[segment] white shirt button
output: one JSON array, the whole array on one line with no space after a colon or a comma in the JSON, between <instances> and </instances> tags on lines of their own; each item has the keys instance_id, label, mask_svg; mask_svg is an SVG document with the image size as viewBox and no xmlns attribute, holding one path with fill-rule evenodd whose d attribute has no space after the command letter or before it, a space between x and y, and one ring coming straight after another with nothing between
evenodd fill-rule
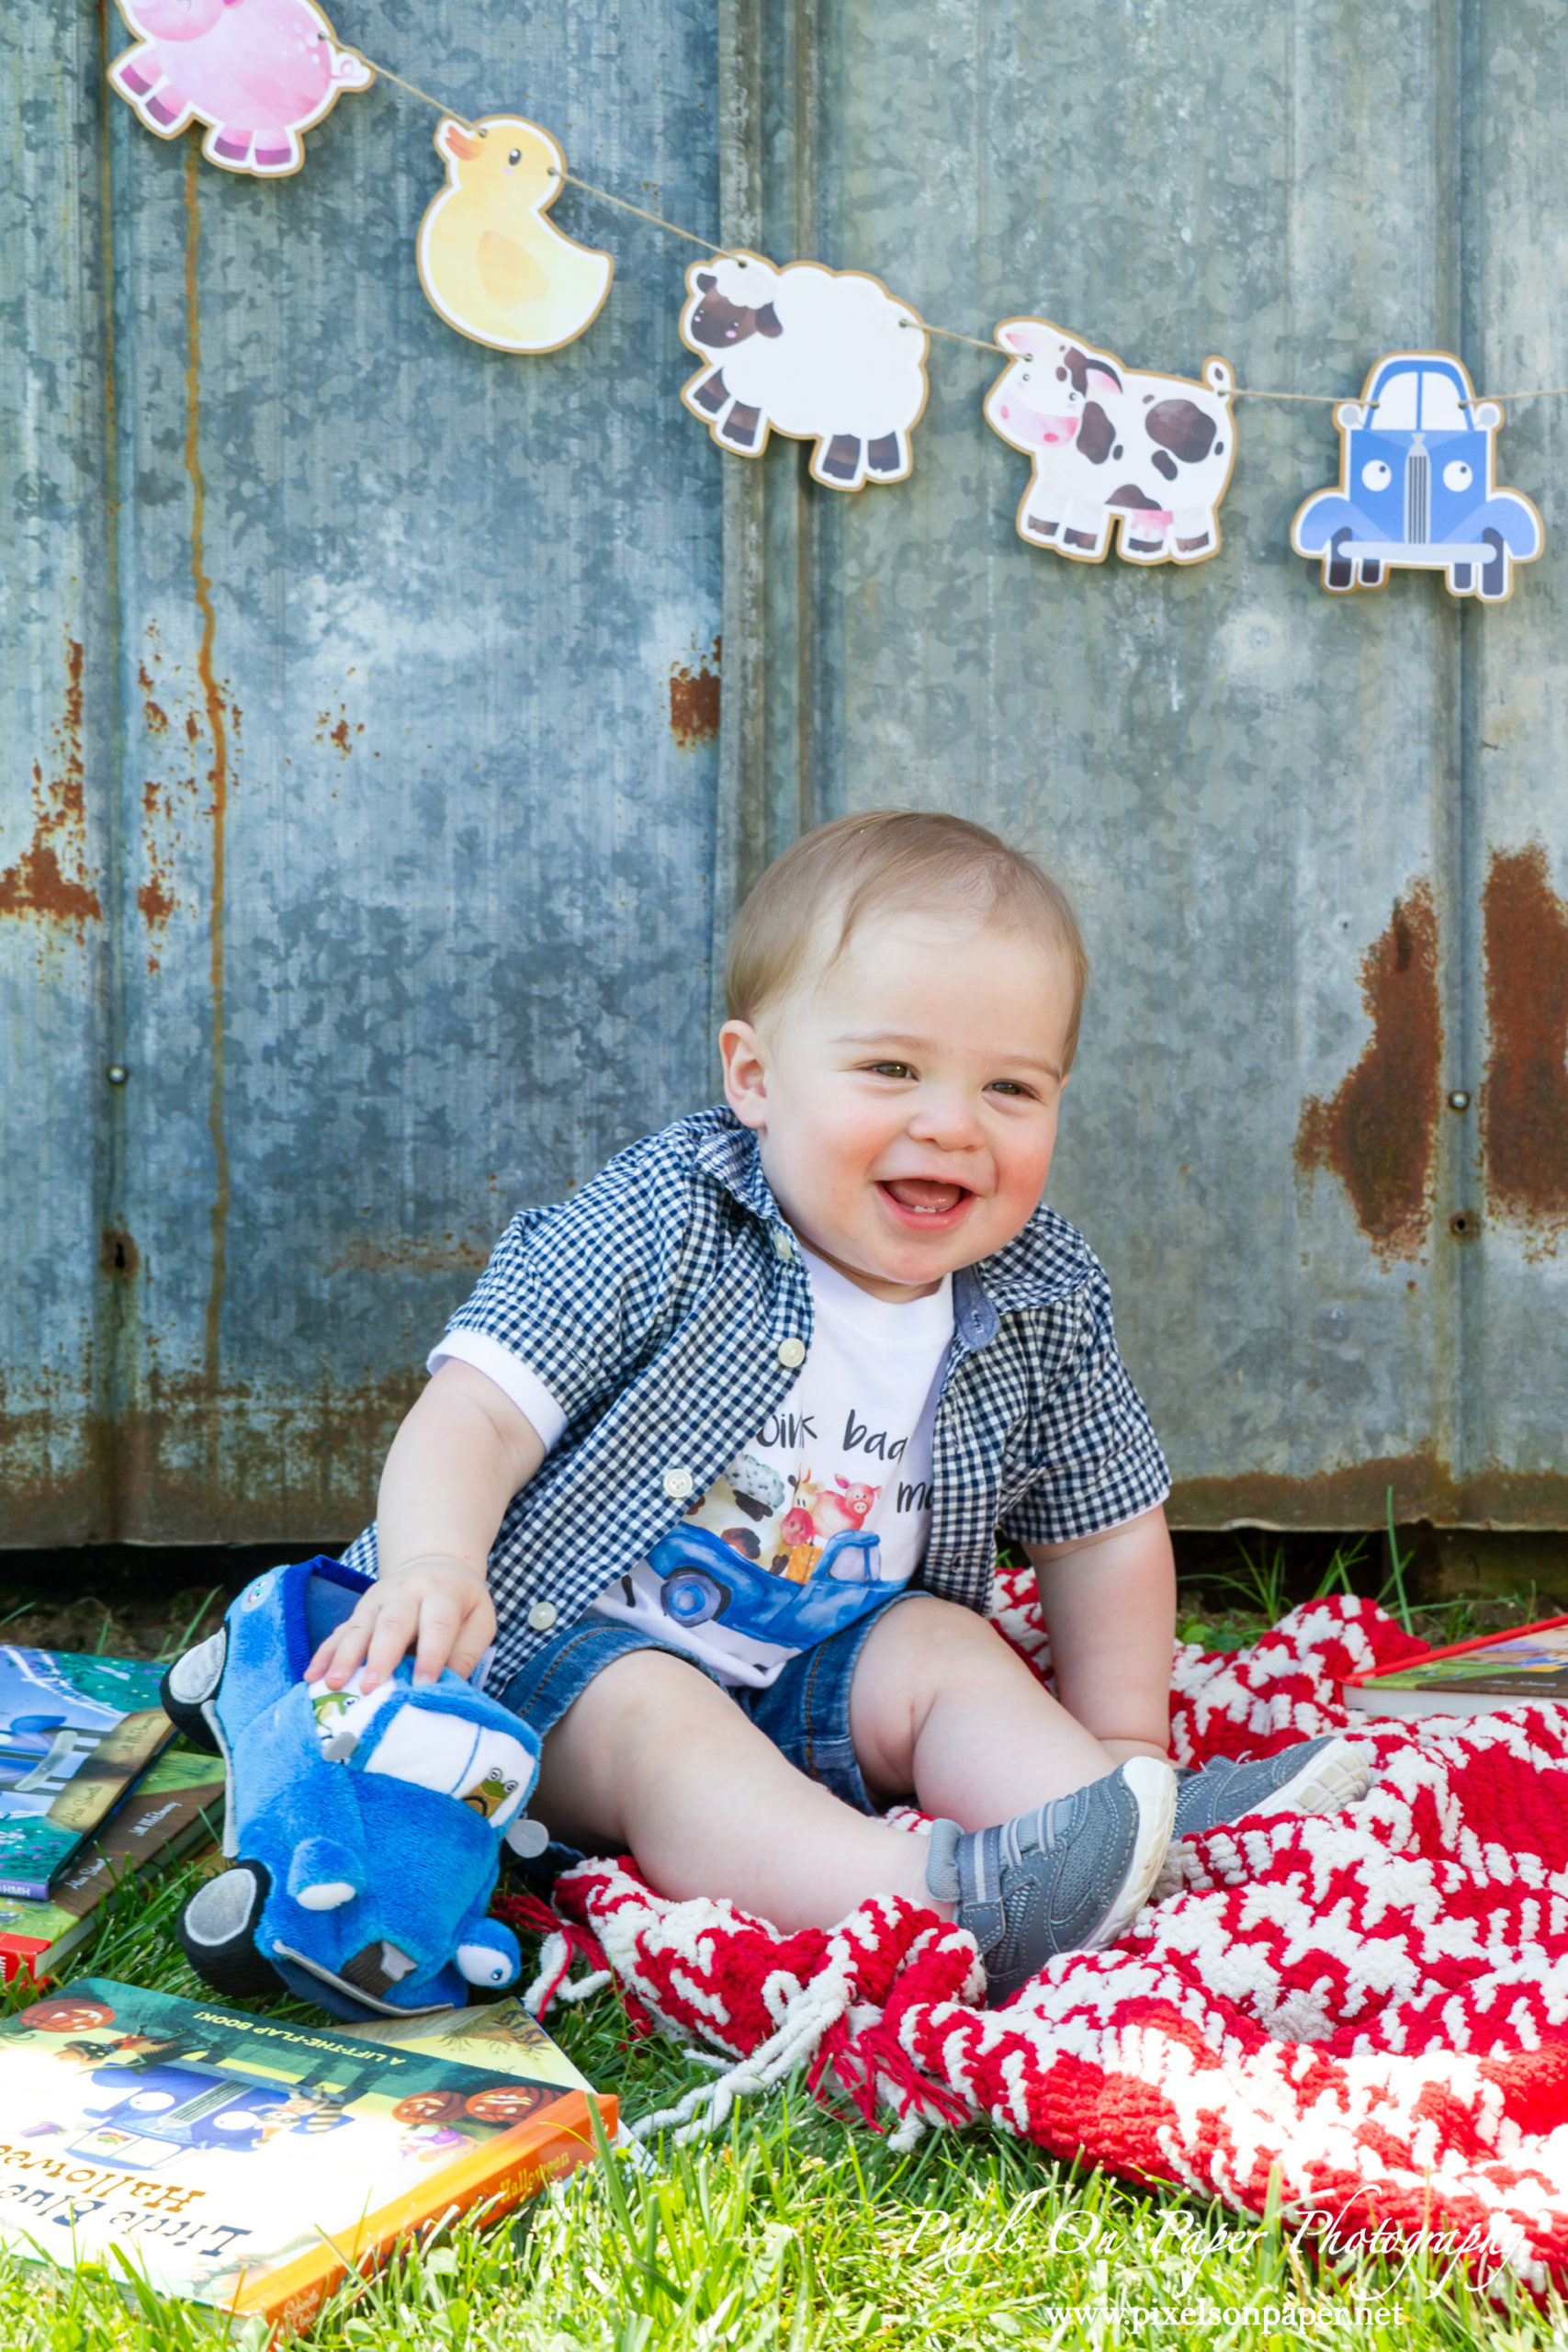
<instances>
[{"instance_id":1,"label":"white shirt button","mask_svg":"<svg viewBox=\"0 0 1568 2352\"><path fill-rule=\"evenodd\" d=\"M789 1261L793 1255L794 1246L791 1235L784 1227L774 1227L773 1234L773 1246L776 1255L782 1261Z\"/></svg>"},{"instance_id":2,"label":"white shirt button","mask_svg":"<svg viewBox=\"0 0 1568 2352\"><path fill-rule=\"evenodd\" d=\"M690 1497L694 1491L694 1480L690 1470L682 1466L671 1466L663 1473L661 1483L664 1493L671 1499L682 1500Z\"/></svg>"},{"instance_id":3,"label":"white shirt button","mask_svg":"<svg viewBox=\"0 0 1568 2352\"><path fill-rule=\"evenodd\" d=\"M804 1363L807 1351L806 1342L796 1336L791 1336L781 1341L777 1352L778 1363L784 1368L795 1369Z\"/></svg>"},{"instance_id":4,"label":"white shirt button","mask_svg":"<svg viewBox=\"0 0 1568 2352\"><path fill-rule=\"evenodd\" d=\"M558 1611L553 1603L542 1600L532 1605L527 1613L527 1623L530 1629L539 1633L546 1633L552 1629L558 1621Z\"/></svg>"}]
</instances>

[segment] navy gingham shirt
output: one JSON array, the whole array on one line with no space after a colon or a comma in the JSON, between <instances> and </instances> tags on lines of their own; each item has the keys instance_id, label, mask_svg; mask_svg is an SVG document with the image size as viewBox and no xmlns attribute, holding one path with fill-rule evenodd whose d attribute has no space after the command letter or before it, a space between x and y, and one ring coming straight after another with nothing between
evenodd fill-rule
<instances>
[{"instance_id":1,"label":"navy gingham shirt","mask_svg":"<svg viewBox=\"0 0 1568 2352\"><path fill-rule=\"evenodd\" d=\"M550 1392L567 1418L562 1438L505 1512L488 1566L500 1631L489 1684L499 1691L524 1662L671 1529L789 1394L812 1338L812 1302L806 1268L762 1172L756 1137L722 1106L690 1116L627 1148L567 1203L521 1212L505 1229L475 1291L446 1328L481 1332L515 1353ZM1004 1249L953 1276L954 1333L935 1420L931 1534L915 1585L983 1613L991 1605L996 1531L1027 1543L1063 1543L1119 1525L1162 1501L1170 1480L1149 1419L1115 1346L1108 1277L1078 1231L1043 1204ZM374 1572L374 1528L346 1555L352 1565Z\"/></svg>"}]
</instances>

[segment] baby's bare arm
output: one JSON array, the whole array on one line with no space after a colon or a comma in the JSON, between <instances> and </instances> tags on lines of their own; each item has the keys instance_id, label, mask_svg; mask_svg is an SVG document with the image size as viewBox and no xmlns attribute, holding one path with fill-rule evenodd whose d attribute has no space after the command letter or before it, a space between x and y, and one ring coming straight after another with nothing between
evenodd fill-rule
<instances>
[{"instance_id":1,"label":"baby's bare arm","mask_svg":"<svg viewBox=\"0 0 1568 2352\"><path fill-rule=\"evenodd\" d=\"M459 1674L469 1674L494 1637L496 1623L485 1579L489 1552L509 1501L537 1471L547 1450L530 1422L492 1381L461 1361L448 1360L440 1366L399 1429L382 1474L378 1513L378 1579L343 1626L319 1646L307 1669L307 1679L321 1678L340 1688L364 1661L364 1690L384 1681L411 1647L416 1647L415 1680L433 1681L447 1663Z\"/></svg>"},{"instance_id":2,"label":"baby's bare arm","mask_svg":"<svg viewBox=\"0 0 1568 2352\"><path fill-rule=\"evenodd\" d=\"M1071 1544L1025 1546L1032 1565L1049 1638L1058 1698L1071 1715L1119 1760L1139 1754L1166 1755L1169 1733L1169 1684L1175 1626L1175 1580L1171 1545L1163 1510L1157 1508L1114 1530Z\"/></svg>"}]
</instances>

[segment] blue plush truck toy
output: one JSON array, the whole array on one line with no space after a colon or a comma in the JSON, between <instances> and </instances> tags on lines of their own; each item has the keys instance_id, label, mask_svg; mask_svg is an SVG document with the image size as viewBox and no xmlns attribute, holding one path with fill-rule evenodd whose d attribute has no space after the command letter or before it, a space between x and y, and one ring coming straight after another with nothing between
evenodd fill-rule
<instances>
[{"instance_id":1,"label":"blue plush truck toy","mask_svg":"<svg viewBox=\"0 0 1568 2352\"><path fill-rule=\"evenodd\" d=\"M547 1838L524 1810L537 1774L537 1741L518 1718L450 1671L416 1687L407 1660L377 1690L308 1689L303 1671L318 1643L345 1620L370 1581L332 1559L319 1558L262 1575L231 1605L220 1630L174 1664L164 1681L164 1706L186 1736L224 1758L228 1800L224 1848L232 1866L205 1883L186 1905L175 1931L191 1963L217 1994L232 1997L288 1991L347 2019L420 2014L466 2003L469 1986L503 1987L520 1974L520 1950L509 1928L487 1917L504 1843L525 1855L540 1851Z\"/></svg>"}]
</instances>

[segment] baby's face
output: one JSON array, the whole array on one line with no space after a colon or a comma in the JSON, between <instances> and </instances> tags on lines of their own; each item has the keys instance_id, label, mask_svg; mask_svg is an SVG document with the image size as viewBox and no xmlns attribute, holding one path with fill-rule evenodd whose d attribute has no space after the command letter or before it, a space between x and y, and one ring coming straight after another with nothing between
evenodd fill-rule
<instances>
[{"instance_id":1,"label":"baby's face","mask_svg":"<svg viewBox=\"0 0 1568 2352\"><path fill-rule=\"evenodd\" d=\"M757 1023L728 1023L721 1035L728 1098L739 1118L758 1132L764 1170L785 1217L807 1243L872 1294L891 1299L931 1289L944 1273L989 1255L1020 1231L1042 1197L1053 1153L1073 995L1066 957L1030 935L956 919L903 916L863 925L830 971L764 1009Z\"/></svg>"}]
</instances>

